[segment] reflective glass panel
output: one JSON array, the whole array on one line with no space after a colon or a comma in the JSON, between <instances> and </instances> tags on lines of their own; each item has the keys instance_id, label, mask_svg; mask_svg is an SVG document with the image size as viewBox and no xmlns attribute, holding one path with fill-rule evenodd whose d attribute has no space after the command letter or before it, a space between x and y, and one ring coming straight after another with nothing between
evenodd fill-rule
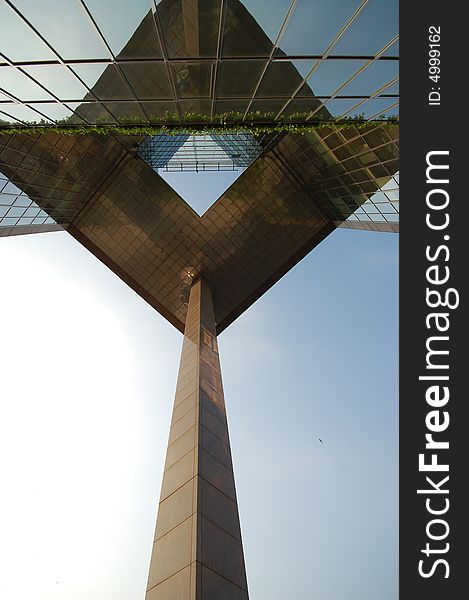
<instances>
[{"instance_id":1,"label":"reflective glass panel","mask_svg":"<svg viewBox=\"0 0 469 600\"><path fill-rule=\"evenodd\" d=\"M85 121L91 124L97 124L102 123L107 124L116 122L116 120L103 105L104 104L94 102L96 103L82 103L78 105L70 105L74 112ZM79 117L74 116L70 118L75 120Z\"/></svg>"},{"instance_id":2,"label":"reflective glass panel","mask_svg":"<svg viewBox=\"0 0 469 600\"><path fill-rule=\"evenodd\" d=\"M215 103L214 114L221 114L234 112L244 114L245 111L248 105L248 99L240 99L238 100L220 100Z\"/></svg>"},{"instance_id":3,"label":"reflective glass panel","mask_svg":"<svg viewBox=\"0 0 469 600\"><path fill-rule=\"evenodd\" d=\"M122 71L136 96L142 99L165 99L173 97L168 79L165 65L162 63L140 63L136 64L121 64Z\"/></svg>"},{"instance_id":4,"label":"reflective glass panel","mask_svg":"<svg viewBox=\"0 0 469 600\"><path fill-rule=\"evenodd\" d=\"M13 67L2 67L0 70L0 88L2 88L15 97L22 101L35 100L53 100L52 96L19 70Z\"/></svg>"},{"instance_id":5,"label":"reflective glass panel","mask_svg":"<svg viewBox=\"0 0 469 600\"><path fill-rule=\"evenodd\" d=\"M294 13L287 28L286 32L280 44L280 48L289 55L320 54L327 48L333 39L353 14L360 3L356 0L320 0L316 1L306 0L299 0ZM354 48L350 48L347 54L355 53Z\"/></svg>"},{"instance_id":6,"label":"reflective glass panel","mask_svg":"<svg viewBox=\"0 0 469 600\"><path fill-rule=\"evenodd\" d=\"M398 40L392 44L383 54L385 56L399 56L399 40Z\"/></svg>"},{"instance_id":7,"label":"reflective glass panel","mask_svg":"<svg viewBox=\"0 0 469 600\"><path fill-rule=\"evenodd\" d=\"M122 58L160 58L162 54L157 35L149 0L85 0L87 6L115 56Z\"/></svg>"},{"instance_id":8,"label":"reflective glass panel","mask_svg":"<svg viewBox=\"0 0 469 600\"><path fill-rule=\"evenodd\" d=\"M257 92L258 97L290 96L295 92L302 83L302 77L298 72L294 65L288 62L274 62L270 64Z\"/></svg>"},{"instance_id":9,"label":"reflective glass panel","mask_svg":"<svg viewBox=\"0 0 469 600\"><path fill-rule=\"evenodd\" d=\"M399 10L397 1L381 0L370 0L366 5L363 11L339 41L334 49L334 53L339 54L349 54L352 52L355 54L374 55L399 33ZM398 53L398 49L394 48L392 53Z\"/></svg>"},{"instance_id":10,"label":"reflective glass panel","mask_svg":"<svg viewBox=\"0 0 469 600\"><path fill-rule=\"evenodd\" d=\"M140 103L143 109L151 122L155 120L159 120L165 113L169 113L173 114L177 113L175 103L170 101L158 102L142 102Z\"/></svg>"},{"instance_id":11,"label":"reflective glass panel","mask_svg":"<svg viewBox=\"0 0 469 600\"><path fill-rule=\"evenodd\" d=\"M132 103L130 102L122 102L120 103L104 103L104 105L117 120L122 124L143 123L147 123L148 121L137 102Z\"/></svg>"},{"instance_id":12,"label":"reflective glass panel","mask_svg":"<svg viewBox=\"0 0 469 600\"><path fill-rule=\"evenodd\" d=\"M325 104L325 108L330 112L333 117L339 117L343 115L347 115L352 108L357 105L357 99L334 99L329 101ZM353 116L360 113L363 107L360 108L353 112L349 116Z\"/></svg>"},{"instance_id":13,"label":"reflective glass panel","mask_svg":"<svg viewBox=\"0 0 469 600\"><path fill-rule=\"evenodd\" d=\"M295 113L307 113L315 111L325 100L319 98L313 97L307 98L299 97L295 97L285 108L282 112L282 115L289 116ZM318 116L324 113L324 117L328 117L328 113L323 109L321 109L315 113Z\"/></svg>"},{"instance_id":14,"label":"reflective glass panel","mask_svg":"<svg viewBox=\"0 0 469 600\"><path fill-rule=\"evenodd\" d=\"M235 0L228 0L227 4L223 40L223 55L232 57L237 56L269 56L291 4L291 0L273 0L269 2L262 0L246 0L242 2Z\"/></svg>"},{"instance_id":15,"label":"reflective glass panel","mask_svg":"<svg viewBox=\"0 0 469 600\"><path fill-rule=\"evenodd\" d=\"M210 86L212 65L208 63L186 63L178 63L172 65L174 78L178 91L178 95L182 98L206 96L207 98L210 94Z\"/></svg>"},{"instance_id":16,"label":"reflective glass panel","mask_svg":"<svg viewBox=\"0 0 469 600\"><path fill-rule=\"evenodd\" d=\"M0 173L0 227L8 227L22 225L39 224L39 220L41 224L48 218L47 214L23 192L11 182L7 181L5 176ZM48 222L55 223L55 220L49 218Z\"/></svg>"},{"instance_id":17,"label":"reflective glass panel","mask_svg":"<svg viewBox=\"0 0 469 600\"><path fill-rule=\"evenodd\" d=\"M387 83L393 80L399 73L399 65L397 61L384 61L376 60L365 69L341 91L341 94L350 95L371 95ZM388 93L387 91L382 93Z\"/></svg>"},{"instance_id":18,"label":"reflective glass panel","mask_svg":"<svg viewBox=\"0 0 469 600\"><path fill-rule=\"evenodd\" d=\"M73 69L77 74L90 88L95 96L101 100L123 100L132 99L133 95L124 81L118 69L115 65L87 64L81 65L74 65Z\"/></svg>"},{"instance_id":19,"label":"reflective glass panel","mask_svg":"<svg viewBox=\"0 0 469 600\"><path fill-rule=\"evenodd\" d=\"M0 5L0 38L2 47L2 51L11 61L52 60L57 58L46 45L34 32L6 3L2 2Z\"/></svg>"},{"instance_id":20,"label":"reflective glass panel","mask_svg":"<svg viewBox=\"0 0 469 600\"><path fill-rule=\"evenodd\" d=\"M80 3L75 0L42 0L38 2L30 0L15 0L15 5L48 41L52 46L64 59L109 57L109 54L86 13Z\"/></svg>"},{"instance_id":21,"label":"reflective glass panel","mask_svg":"<svg viewBox=\"0 0 469 600\"><path fill-rule=\"evenodd\" d=\"M317 60L293 60L292 63L298 71L303 78L306 78L309 74L314 65L317 63Z\"/></svg>"},{"instance_id":22,"label":"reflective glass panel","mask_svg":"<svg viewBox=\"0 0 469 600\"><path fill-rule=\"evenodd\" d=\"M242 3L250 14L268 37L274 44L285 20L292 2L291 0L273 0L266 2L263 0L243 0Z\"/></svg>"},{"instance_id":23,"label":"reflective glass panel","mask_svg":"<svg viewBox=\"0 0 469 600\"><path fill-rule=\"evenodd\" d=\"M398 107L395 107L394 111L389 107L397 101L389 98L375 98L364 101L359 104L355 99L354 106L349 108L351 115L356 114L361 114L366 118L370 118L374 117L377 118L381 115L390 116L396 116L400 113Z\"/></svg>"},{"instance_id":24,"label":"reflective glass panel","mask_svg":"<svg viewBox=\"0 0 469 600\"><path fill-rule=\"evenodd\" d=\"M67 119L72 115L72 112L65 106L59 103L31 103L29 106L45 115L53 121L57 121Z\"/></svg>"},{"instance_id":25,"label":"reflective glass panel","mask_svg":"<svg viewBox=\"0 0 469 600\"><path fill-rule=\"evenodd\" d=\"M42 85L53 94L62 100L80 100L86 95L87 91L86 87L81 83L67 67L60 65L49 65L45 66L27 66L23 69L38 81Z\"/></svg>"},{"instance_id":26,"label":"reflective glass panel","mask_svg":"<svg viewBox=\"0 0 469 600\"><path fill-rule=\"evenodd\" d=\"M42 120L49 121L46 117L41 115L37 112L25 105L15 104L0 104L0 111L7 114L14 119L25 122L38 122ZM6 120L10 120L7 117Z\"/></svg>"},{"instance_id":27,"label":"reflective glass panel","mask_svg":"<svg viewBox=\"0 0 469 600\"><path fill-rule=\"evenodd\" d=\"M324 60L310 78L308 79L308 83L316 96L331 96L362 66L366 64L365 61L353 60Z\"/></svg>"},{"instance_id":28,"label":"reflective glass panel","mask_svg":"<svg viewBox=\"0 0 469 600\"><path fill-rule=\"evenodd\" d=\"M13 118L10 114L5 114L4 110L8 110L8 104L6 104L0 103L0 123L8 123L17 122L17 119Z\"/></svg>"},{"instance_id":29,"label":"reflective glass panel","mask_svg":"<svg viewBox=\"0 0 469 600\"><path fill-rule=\"evenodd\" d=\"M166 48L169 58L189 57L215 57L217 52L220 16L220 0L200 0L196 3L188 2L181 0L174 0L170 2L161 2L157 8L157 14L160 22Z\"/></svg>"},{"instance_id":30,"label":"reflective glass panel","mask_svg":"<svg viewBox=\"0 0 469 600\"><path fill-rule=\"evenodd\" d=\"M251 96L257 84L265 63L264 61L230 61L221 63L219 73L219 81L218 94L220 97L241 96Z\"/></svg>"}]
</instances>

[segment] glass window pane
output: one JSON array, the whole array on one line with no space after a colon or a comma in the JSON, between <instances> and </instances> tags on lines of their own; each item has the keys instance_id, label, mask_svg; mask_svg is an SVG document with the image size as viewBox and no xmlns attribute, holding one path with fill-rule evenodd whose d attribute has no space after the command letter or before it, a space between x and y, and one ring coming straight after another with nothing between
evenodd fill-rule
<instances>
[{"instance_id":1,"label":"glass window pane","mask_svg":"<svg viewBox=\"0 0 469 600\"><path fill-rule=\"evenodd\" d=\"M4 194L0 194L0 205L3 206L10 206L14 203L15 199L15 197L10 195Z\"/></svg>"},{"instance_id":2,"label":"glass window pane","mask_svg":"<svg viewBox=\"0 0 469 600\"><path fill-rule=\"evenodd\" d=\"M21 192L21 191L15 184L10 181L6 185L2 190L3 194L11 194L15 195L18 194L18 196Z\"/></svg>"},{"instance_id":3,"label":"glass window pane","mask_svg":"<svg viewBox=\"0 0 469 600\"><path fill-rule=\"evenodd\" d=\"M398 2L386 0L373 0L368 2L364 9L359 16L345 33L334 48L334 54L348 54L353 53L373 56L399 33L399 11ZM392 54L398 53L398 49L394 48Z\"/></svg>"},{"instance_id":4,"label":"glass window pane","mask_svg":"<svg viewBox=\"0 0 469 600\"><path fill-rule=\"evenodd\" d=\"M10 208L7 214L8 217L20 217L24 214L25 210L24 208L20 207L14 207L14 206Z\"/></svg>"},{"instance_id":5,"label":"glass window pane","mask_svg":"<svg viewBox=\"0 0 469 600\"><path fill-rule=\"evenodd\" d=\"M29 225L32 224L33 219L32 218L28 218L24 217L26 218L20 218L17 224L19 226Z\"/></svg>"},{"instance_id":6,"label":"glass window pane","mask_svg":"<svg viewBox=\"0 0 469 600\"><path fill-rule=\"evenodd\" d=\"M160 58L162 55L150 6L150 2L146 0L86 0L86 4L115 56L122 58Z\"/></svg>"},{"instance_id":7,"label":"glass window pane","mask_svg":"<svg viewBox=\"0 0 469 600\"><path fill-rule=\"evenodd\" d=\"M335 118L343 115L348 113L357 103L357 99L334 99L326 103L325 107L331 114ZM357 109L356 113L354 111L351 116L360 112L360 109Z\"/></svg>"},{"instance_id":8,"label":"glass window pane","mask_svg":"<svg viewBox=\"0 0 469 600\"><path fill-rule=\"evenodd\" d=\"M324 60L309 79L308 83L316 96L330 96L366 63L366 61L352 60ZM342 91L340 93L346 93Z\"/></svg>"},{"instance_id":9,"label":"glass window pane","mask_svg":"<svg viewBox=\"0 0 469 600\"><path fill-rule=\"evenodd\" d=\"M380 203L378 207L382 214L393 214L397 211L394 205L390 203Z\"/></svg>"},{"instance_id":10,"label":"glass window pane","mask_svg":"<svg viewBox=\"0 0 469 600\"><path fill-rule=\"evenodd\" d=\"M307 0L299 0L281 43L280 48L289 55L322 54L336 35L353 14L360 3L356 0L319 0L315 1ZM348 50L348 54L355 53L354 48Z\"/></svg>"},{"instance_id":11,"label":"glass window pane","mask_svg":"<svg viewBox=\"0 0 469 600\"><path fill-rule=\"evenodd\" d=\"M267 99L256 99L252 103L249 112L252 113L258 112L263 113L267 115L272 114L272 118L274 118L282 108L288 100L286 99L275 99L271 98Z\"/></svg>"},{"instance_id":12,"label":"glass window pane","mask_svg":"<svg viewBox=\"0 0 469 600\"><path fill-rule=\"evenodd\" d=\"M197 3L191 3L180 0L174 0L170 2L161 2L157 8L165 43L169 58L192 57L215 57L217 51L220 14L220 0L201 0Z\"/></svg>"},{"instance_id":13,"label":"glass window pane","mask_svg":"<svg viewBox=\"0 0 469 600\"><path fill-rule=\"evenodd\" d=\"M229 97L233 96L250 97L253 93L265 64L265 61L232 61L220 63L219 76L218 97Z\"/></svg>"},{"instance_id":14,"label":"glass window pane","mask_svg":"<svg viewBox=\"0 0 469 600\"><path fill-rule=\"evenodd\" d=\"M92 91L95 96L101 100L129 100L133 98L132 94L128 87L124 81L115 65L104 65L84 64L82 65L74 65L73 69Z\"/></svg>"},{"instance_id":15,"label":"glass window pane","mask_svg":"<svg viewBox=\"0 0 469 600\"><path fill-rule=\"evenodd\" d=\"M101 123L106 124L115 123L116 119L106 109L103 104L94 102L96 103L82 103L76 106L71 106L76 114L85 121L91 124L97 124ZM77 119L75 116L70 118L71 122Z\"/></svg>"},{"instance_id":16,"label":"glass window pane","mask_svg":"<svg viewBox=\"0 0 469 600\"><path fill-rule=\"evenodd\" d=\"M173 97L168 79L165 65L162 63L141 63L137 64L123 64L121 68L123 73L135 94L139 98L152 100L173 98Z\"/></svg>"},{"instance_id":17,"label":"glass window pane","mask_svg":"<svg viewBox=\"0 0 469 600\"><path fill-rule=\"evenodd\" d=\"M40 211L39 207L35 206L37 207L32 207L27 209L24 214L24 217L34 218L38 215Z\"/></svg>"},{"instance_id":18,"label":"glass window pane","mask_svg":"<svg viewBox=\"0 0 469 600\"><path fill-rule=\"evenodd\" d=\"M314 65L319 61L316 60L293 60L291 62L298 71L303 78L306 78L309 74Z\"/></svg>"},{"instance_id":19,"label":"glass window pane","mask_svg":"<svg viewBox=\"0 0 469 600\"><path fill-rule=\"evenodd\" d=\"M176 106L174 102L170 101L160 101L158 102L142 102L140 103L143 109L151 122L160 120L166 113L176 114Z\"/></svg>"},{"instance_id":20,"label":"glass window pane","mask_svg":"<svg viewBox=\"0 0 469 600\"><path fill-rule=\"evenodd\" d=\"M2 46L2 52L12 61L29 61L52 60L57 58L31 29L5 2L0 3L0 38Z\"/></svg>"},{"instance_id":21,"label":"glass window pane","mask_svg":"<svg viewBox=\"0 0 469 600\"><path fill-rule=\"evenodd\" d=\"M0 124L3 123L18 123L18 119L17 119L10 115L3 112L6 108L7 111L9 106L16 106L13 104L4 104L0 103Z\"/></svg>"},{"instance_id":22,"label":"glass window pane","mask_svg":"<svg viewBox=\"0 0 469 600\"><path fill-rule=\"evenodd\" d=\"M25 208L29 207L31 205L32 201L25 195L21 195L16 198L16 199L14 203L15 206L21 206Z\"/></svg>"},{"instance_id":23,"label":"glass window pane","mask_svg":"<svg viewBox=\"0 0 469 600\"><path fill-rule=\"evenodd\" d=\"M192 63L184 64L179 63L172 66L174 77L178 90L179 96L183 98L198 97L202 96L209 97L210 93L210 86L212 65L208 63L204 63L196 64Z\"/></svg>"},{"instance_id":24,"label":"glass window pane","mask_svg":"<svg viewBox=\"0 0 469 600\"><path fill-rule=\"evenodd\" d=\"M374 99L367 100L357 105L357 100L353 101L355 106L351 108L351 114L355 114L364 116L366 118L378 117L383 114L386 115L389 107L394 101L393 99L385 98L376 98ZM399 111L397 106L394 111L394 115L398 115Z\"/></svg>"},{"instance_id":25,"label":"glass window pane","mask_svg":"<svg viewBox=\"0 0 469 600\"><path fill-rule=\"evenodd\" d=\"M329 113L323 108L319 108L325 100L318 98L312 97L306 98L301 97L297 97L289 103L282 113L285 116L290 116L295 113L302 114L314 112L316 117L322 116L324 118L329 118Z\"/></svg>"},{"instance_id":26,"label":"glass window pane","mask_svg":"<svg viewBox=\"0 0 469 600\"><path fill-rule=\"evenodd\" d=\"M59 103L31 103L29 106L34 109L43 114L50 119L54 121L59 121L67 119L72 115L72 112L65 106Z\"/></svg>"},{"instance_id":27,"label":"glass window pane","mask_svg":"<svg viewBox=\"0 0 469 600\"><path fill-rule=\"evenodd\" d=\"M57 97L62 100L82 100L88 91L86 87L81 83L67 67L60 65L48 65L46 66L30 66L24 67L24 70L33 77L48 90Z\"/></svg>"},{"instance_id":28,"label":"glass window pane","mask_svg":"<svg viewBox=\"0 0 469 600\"><path fill-rule=\"evenodd\" d=\"M14 226L17 224L18 220L18 218L16 218L6 217L2 219L0 223L0 226Z\"/></svg>"},{"instance_id":29,"label":"glass window pane","mask_svg":"<svg viewBox=\"0 0 469 600\"><path fill-rule=\"evenodd\" d=\"M399 44L399 40L398 40L391 45L383 54L385 56L399 56L399 49L400 51Z\"/></svg>"},{"instance_id":30,"label":"glass window pane","mask_svg":"<svg viewBox=\"0 0 469 600\"><path fill-rule=\"evenodd\" d=\"M63 59L85 58L107 58L109 54L94 28L92 22L78 2L67 0L42 0L38 2L32 2L28 0L15 0L16 6L47 40Z\"/></svg>"},{"instance_id":31,"label":"glass window pane","mask_svg":"<svg viewBox=\"0 0 469 600\"><path fill-rule=\"evenodd\" d=\"M192 100L183 100L179 101L179 105L182 115L193 114L200 114L209 115L211 108L211 100L206 100L194 99Z\"/></svg>"},{"instance_id":32,"label":"glass window pane","mask_svg":"<svg viewBox=\"0 0 469 600\"><path fill-rule=\"evenodd\" d=\"M257 92L257 97L267 97L284 96L289 97L297 90L303 79L293 64L286 62L273 62L269 67ZM310 89L306 87L307 91L311 94Z\"/></svg>"},{"instance_id":33,"label":"glass window pane","mask_svg":"<svg viewBox=\"0 0 469 600\"><path fill-rule=\"evenodd\" d=\"M73 65L71 68L89 88L93 87L109 65L105 63L101 64L85 63L86 64Z\"/></svg>"},{"instance_id":34,"label":"glass window pane","mask_svg":"<svg viewBox=\"0 0 469 600\"><path fill-rule=\"evenodd\" d=\"M23 101L34 100L53 100L52 96L19 70L13 67L2 67L0 70L0 87L4 89L6 92Z\"/></svg>"},{"instance_id":35,"label":"glass window pane","mask_svg":"<svg viewBox=\"0 0 469 600\"><path fill-rule=\"evenodd\" d=\"M0 104L0 111L7 114L14 119L25 122L38 122L42 120L47 121L49 120L46 117L39 114L26 105L14 104Z\"/></svg>"},{"instance_id":36,"label":"glass window pane","mask_svg":"<svg viewBox=\"0 0 469 600\"><path fill-rule=\"evenodd\" d=\"M399 81L397 81L397 82L390 86L385 89L380 95L390 95L399 96Z\"/></svg>"},{"instance_id":37,"label":"glass window pane","mask_svg":"<svg viewBox=\"0 0 469 600\"><path fill-rule=\"evenodd\" d=\"M398 61L378 61L374 62L364 70L340 92L341 94L348 95L370 95L375 92L387 83L393 80L399 73L399 65Z\"/></svg>"},{"instance_id":38,"label":"glass window pane","mask_svg":"<svg viewBox=\"0 0 469 600\"><path fill-rule=\"evenodd\" d=\"M248 56L269 57L291 3L291 0L271 0L267 2L263 0L244 0L242 4L236 0L228 0L226 10L225 25L223 35L223 56Z\"/></svg>"},{"instance_id":39,"label":"glass window pane","mask_svg":"<svg viewBox=\"0 0 469 600\"><path fill-rule=\"evenodd\" d=\"M370 217L371 221L376 222L382 222L386 221L387 217L390 216L390 217L394 215L386 215L386 217L383 216L385 215L379 214L369 214L368 216Z\"/></svg>"},{"instance_id":40,"label":"glass window pane","mask_svg":"<svg viewBox=\"0 0 469 600\"><path fill-rule=\"evenodd\" d=\"M143 123L147 123L148 121L137 102L122 102L120 103L104 103L104 105L119 122L123 124Z\"/></svg>"},{"instance_id":41,"label":"glass window pane","mask_svg":"<svg viewBox=\"0 0 469 600\"><path fill-rule=\"evenodd\" d=\"M248 104L248 99L240 99L238 100L220 100L215 103L214 114L219 115L227 113L239 113L244 114L247 108Z\"/></svg>"}]
</instances>

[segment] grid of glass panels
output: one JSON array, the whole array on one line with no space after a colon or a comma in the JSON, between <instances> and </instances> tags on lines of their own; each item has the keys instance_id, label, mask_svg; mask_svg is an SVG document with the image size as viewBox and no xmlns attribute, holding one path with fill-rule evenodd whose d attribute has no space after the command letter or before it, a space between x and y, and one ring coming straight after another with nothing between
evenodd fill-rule
<instances>
[{"instance_id":1,"label":"grid of glass panels","mask_svg":"<svg viewBox=\"0 0 469 600\"><path fill-rule=\"evenodd\" d=\"M154 169L157 170L166 166L179 149L188 139L190 135L169 135L162 134L148 137L138 148L138 155Z\"/></svg>"},{"instance_id":2,"label":"grid of glass panels","mask_svg":"<svg viewBox=\"0 0 469 600\"><path fill-rule=\"evenodd\" d=\"M399 173L396 173L379 191L374 194L351 215L346 221L374 222L390 222L395 223L399 222Z\"/></svg>"},{"instance_id":3,"label":"grid of glass panels","mask_svg":"<svg viewBox=\"0 0 469 600\"><path fill-rule=\"evenodd\" d=\"M391 1L303 0L205 0L184 11L180 0L118 2L105 0L4 0L0 7L0 118L13 123L40 119L49 124L65 118L68 123L147 123L171 113L213 115L231 110L250 116L253 111L268 112L272 119L301 112L301 119L322 115L328 118L363 112L368 119L397 110L397 3ZM294 257L322 239L338 221L344 221L380 192L388 198L394 190L386 187L398 169L398 126L382 125L368 129L314 130L306 135L284 134L255 162L200 219L131 149L143 140L127 136L0 135L0 163L11 181L58 223L69 225L94 244L92 249L161 312L182 323L185 313L180 297L180 272L190 264L213 279L218 321L226 326L249 297L254 298L263 284L280 275Z\"/></svg>"},{"instance_id":4,"label":"grid of glass panels","mask_svg":"<svg viewBox=\"0 0 469 600\"><path fill-rule=\"evenodd\" d=\"M11 227L35 225L54 224L54 220L21 190L4 175L0 171L0 227Z\"/></svg>"},{"instance_id":5,"label":"grid of glass panels","mask_svg":"<svg viewBox=\"0 0 469 600\"><path fill-rule=\"evenodd\" d=\"M74 220L105 179L109 178L125 155L124 146L111 136L71 136L48 132L44 134L32 134L28 135L6 134L0 135L0 216L3 236L8 228L32 227L31 231L36 231L38 226L49 227L55 224L66 226Z\"/></svg>"},{"instance_id":6,"label":"grid of glass panels","mask_svg":"<svg viewBox=\"0 0 469 600\"><path fill-rule=\"evenodd\" d=\"M281 139L275 148L276 157L282 167L289 170L299 184L301 188L321 210L325 217L333 221L342 222L354 214L364 215L363 220L372 221L368 214L376 214L375 220L384 219L383 213L389 214L388 221L396 221L393 216L398 208L397 203L389 211L383 202L382 211L375 210L369 200L383 188L394 187L399 180L390 181L398 171L399 143L399 126L384 123L377 127L344 127L340 129L324 128L314 130L302 136L288 135ZM361 207L366 204L369 209L366 213Z\"/></svg>"},{"instance_id":7,"label":"grid of glass panels","mask_svg":"<svg viewBox=\"0 0 469 600\"><path fill-rule=\"evenodd\" d=\"M183 9L181 0L121 0L117 5L113 0L4 0L0 5L0 121L21 123L35 121L50 123L64 120L75 123L151 123L163 118L167 112L181 116L189 113L212 115L233 111L247 115L255 112L270 113L277 119L297 113L319 115L324 108L333 117L362 114L367 118L394 115L398 113L398 0L225 0L207 0L191 10Z\"/></svg>"},{"instance_id":8,"label":"grid of glass panels","mask_svg":"<svg viewBox=\"0 0 469 600\"><path fill-rule=\"evenodd\" d=\"M155 170L162 169L169 172L188 171L234 171L248 166L258 157L262 150L261 146L251 134L242 132L234 134L180 135L157 135L149 137L138 149L138 155L150 165Z\"/></svg>"}]
</instances>

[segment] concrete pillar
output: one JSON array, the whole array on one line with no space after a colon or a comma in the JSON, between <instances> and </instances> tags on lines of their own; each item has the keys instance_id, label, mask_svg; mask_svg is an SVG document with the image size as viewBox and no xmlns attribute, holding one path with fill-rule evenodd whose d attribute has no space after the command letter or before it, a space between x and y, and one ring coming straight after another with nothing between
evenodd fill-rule
<instances>
[{"instance_id":1,"label":"concrete pillar","mask_svg":"<svg viewBox=\"0 0 469 600\"><path fill-rule=\"evenodd\" d=\"M146 600L248 600L248 595L243 552L224 400L211 293L208 283L201 278L192 283L189 301L179 373L169 439L146 595Z\"/></svg>"}]
</instances>

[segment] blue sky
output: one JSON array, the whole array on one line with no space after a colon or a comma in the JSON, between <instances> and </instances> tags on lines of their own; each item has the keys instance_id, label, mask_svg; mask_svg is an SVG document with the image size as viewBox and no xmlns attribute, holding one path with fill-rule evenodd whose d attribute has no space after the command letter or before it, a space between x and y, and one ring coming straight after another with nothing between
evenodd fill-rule
<instances>
[{"instance_id":1,"label":"blue sky","mask_svg":"<svg viewBox=\"0 0 469 600\"><path fill-rule=\"evenodd\" d=\"M398 441L397 418L397 235L338 229L221 335L219 341L250 593L255 600L310 600L394 600L397 596ZM0 564L0 596L13 600L140 600L144 594L182 338L178 332L65 232L0 239L0 263L2 267L2 341L0 353L3 375L0 409L0 452L4 458L3 489L8 491L0 501Z\"/></svg>"}]
</instances>

